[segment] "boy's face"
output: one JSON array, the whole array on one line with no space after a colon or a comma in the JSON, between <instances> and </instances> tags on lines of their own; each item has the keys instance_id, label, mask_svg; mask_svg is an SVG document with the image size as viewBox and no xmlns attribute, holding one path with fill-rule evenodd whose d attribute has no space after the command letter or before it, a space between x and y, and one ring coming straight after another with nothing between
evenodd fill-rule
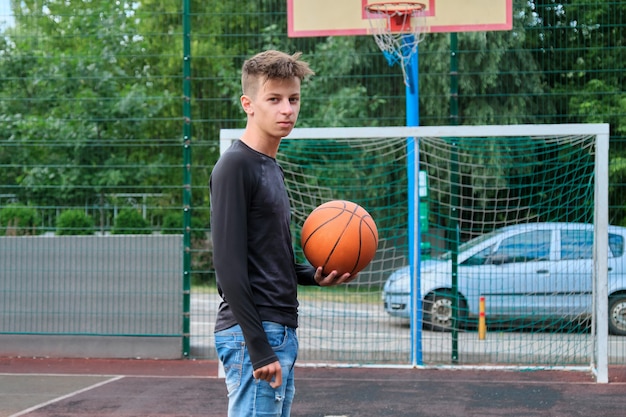
<instances>
[{"instance_id":1,"label":"boy's face","mask_svg":"<svg viewBox=\"0 0 626 417\"><path fill-rule=\"evenodd\" d=\"M241 100L242 105L248 116L248 124L260 135L279 140L288 135L294 127L297 120L300 108L300 99L301 81L297 76L291 79L283 80L270 79L266 80L259 78L257 88L252 89L250 96L244 95Z\"/></svg>"}]
</instances>

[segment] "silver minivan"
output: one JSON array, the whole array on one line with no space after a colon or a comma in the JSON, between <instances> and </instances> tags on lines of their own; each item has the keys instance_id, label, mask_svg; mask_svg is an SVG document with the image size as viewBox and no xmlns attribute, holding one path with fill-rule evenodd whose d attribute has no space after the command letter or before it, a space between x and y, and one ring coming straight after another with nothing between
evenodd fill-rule
<instances>
[{"instance_id":1,"label":"silver minivan","mask_svg":"<svg viewBox=\"0 0 626 417\"><path fill-rule=\"evenodd\" d=\"M508 320L522 320L540 323L552 320L584 322L590 318L592 310L593 225L579 223L534 223L505 227L470 240L459 247L457 262L458 319L462 323L469 323L479 315L480 298L484 296L484 311L488 322L504 322ZM453 320L453 292L451 282L452 263L450 252L436 258L421 262L420 285L424 328L436 331L450 330ZM609 332L618 335L626 335L626 227L609 226L608 287L609 301ZM410 287L409 266L394 272L384 284L383 297L385 311L392 316L410 318Z\"/></svg>"}]
</instances>

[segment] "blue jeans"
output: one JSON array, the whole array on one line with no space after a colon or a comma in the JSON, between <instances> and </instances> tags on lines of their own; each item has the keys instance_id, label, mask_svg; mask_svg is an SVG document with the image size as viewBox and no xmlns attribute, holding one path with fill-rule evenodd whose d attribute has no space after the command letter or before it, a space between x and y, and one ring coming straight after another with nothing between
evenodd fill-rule
<instances>
[{"instance_id":1,"label":"blue jeans","mask_svg":"<svg viewBox=\"0 0 626 417\"><path fill-rule=\"evenodd\" d=\"M215 344L218 357L224 366L226 384L229 398L228 417L259 417L264 416L289 417L295 392L294 379L294 367L298 350L298 342L295 329L272 322L262 322L270 344L278 358L282 369L282 385L274 389L268 382L254 379L252 365L240 326L238 325L215 333Z\"/></svg>"}]
</instances>

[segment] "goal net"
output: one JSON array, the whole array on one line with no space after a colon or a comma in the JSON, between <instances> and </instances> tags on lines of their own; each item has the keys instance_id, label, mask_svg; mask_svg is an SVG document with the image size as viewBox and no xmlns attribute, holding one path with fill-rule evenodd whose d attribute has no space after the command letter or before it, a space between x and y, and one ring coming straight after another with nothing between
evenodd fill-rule
<instances>
[{"instance_id":1,"label":"goal net","mask_svg":"<svg viewBox=\"0 0 626 417\"><path fill-rule=\"evenodd\" d=\"M277 159L282 166L292 205L292 227L297 257L304 262L299 243L300 229L308 214L321 203L336 199L352 200L365 208L377 222L380 240L377 256L353 283L345 286L326 288L300 287L300 360L305 363L351 365L489 366L594 369L600 381L606 379L608 327L607 256L609 252L608 213L608 125L581 125L336 128L300 128L282 141ZM230 129L221 131L221 150L239 137L243 130Z\"/></svg>"}]
</instances>

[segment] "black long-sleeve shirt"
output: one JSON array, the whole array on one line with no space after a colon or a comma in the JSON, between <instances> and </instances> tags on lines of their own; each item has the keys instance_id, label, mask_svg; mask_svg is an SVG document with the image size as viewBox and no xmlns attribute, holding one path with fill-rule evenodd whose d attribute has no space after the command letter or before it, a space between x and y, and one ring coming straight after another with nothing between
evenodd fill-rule
<instances>
[{"instance_id":1,"label":"black long-sleeve shirt","mask_svg":"<svg viewBox=\"0 0 626 417\"><path fill-rule=\"evenodd\" d=\"M212 171L210 180L211 202L211 227L214 260L219 294L222 298L217 317L215 331L226 329L236 324L241 326L254 370L277 360L262 327L262 321L271 321L295 328L298 324L297 285L317 285L314 279L315 270L312 266L295 264L290 228L290 205L284 182L283 171L275 159L253 150L241 141L236 141L220 158Z\"/></svg>"}]
</instances>

